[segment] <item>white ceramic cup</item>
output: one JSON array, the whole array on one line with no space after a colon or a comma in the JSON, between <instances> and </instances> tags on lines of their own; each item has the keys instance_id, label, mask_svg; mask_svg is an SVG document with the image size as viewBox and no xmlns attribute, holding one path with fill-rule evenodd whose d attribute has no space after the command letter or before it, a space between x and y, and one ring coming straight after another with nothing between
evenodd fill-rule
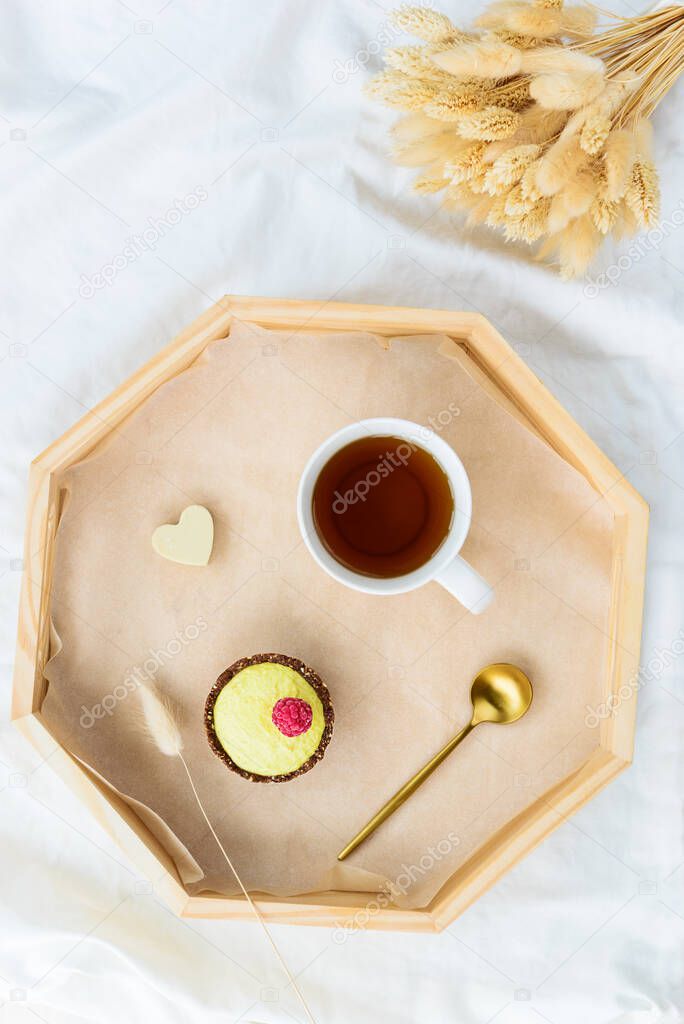
<instances>
[{"instance_id":1,"label":"white ceramic cup","mask_svg":"<svg viewBox=\"0 0 684 1024\"><path fill-rule=\"evenodd\" d=\"M392 418L374 418L357 422L338 430L315 451L307 463L301 476L297 498L298 521L303 540L316 562L334 579L353 589L370 594L388 595L408 592L434 580L442 585L470 611L477 614L485 610L493 600L494 590L459 554L469 530L472 511L472 497L469 479L462 463L452 448L432 430L407 420ZM447 475L454 500L454 513L448 534L434 555L418 569L403 575L387 578L370 577L354 571L339 563L321 542L314 524L312 502L315 484L322 469L336 452L358 439L372 436L392 436L422 448L430 453Z\"/></svg>"}]
</instances>

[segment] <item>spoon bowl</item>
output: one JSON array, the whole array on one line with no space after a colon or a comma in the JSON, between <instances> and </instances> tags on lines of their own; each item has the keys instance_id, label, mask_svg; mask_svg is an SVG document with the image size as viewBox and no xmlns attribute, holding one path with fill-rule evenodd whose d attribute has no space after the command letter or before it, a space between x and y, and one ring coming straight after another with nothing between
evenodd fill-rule
<instances>
[{"instance_id":1,"label":"spoon bowl","mask_svg":"<svg viewBox=\"0 0 684 1024\"><path fill-rule=\"evenodd\" d=\"M531 703L533 695L532 686L527 676L516 666L504 663L494 663L481 670L474 680L471 689L471 700L473 707L472 726L485 722L501 724L512 723L524 715Z\"/></svg>"}]
</instances>

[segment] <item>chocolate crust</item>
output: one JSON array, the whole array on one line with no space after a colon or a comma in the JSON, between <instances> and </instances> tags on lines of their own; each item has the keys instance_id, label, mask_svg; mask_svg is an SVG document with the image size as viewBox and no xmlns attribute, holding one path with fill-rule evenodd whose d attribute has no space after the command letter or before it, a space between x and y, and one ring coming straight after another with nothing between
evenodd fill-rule
<instances>
[{"instance_id":1,"label":"chocolate crust","mask_svg":"<svg viewBox=\"0 0 684 1024\"><path fill-rule=\"evenodd\" d=\"M242 777L252 782L275 783L288 781L304 774L313 768L323 757L332 735L334 719L334 712L329 692L319 675L303 662L295 658L275 653L265 653L239 659L230 666L218 677L207 698L205 705L204 720L209 745L226 766ZM262 663L273 663L282 665L295 671L309 683L320 699L323 708L325 724L319 745L310 758L294 771L278 775L260 775L244 770L235 763L220 743L214 729L213 712L216 701L220 693L233 677L245 668Z\"/></svg>"}]
</instances>

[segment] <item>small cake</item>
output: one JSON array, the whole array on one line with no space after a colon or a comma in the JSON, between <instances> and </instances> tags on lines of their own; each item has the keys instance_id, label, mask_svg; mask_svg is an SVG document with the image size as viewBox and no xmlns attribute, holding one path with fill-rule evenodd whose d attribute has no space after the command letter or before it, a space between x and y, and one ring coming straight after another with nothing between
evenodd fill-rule
<instances>
[{"instance_id":1,"label":"small cake","mask_svg":"<svg viewBox=\"0 0 684 1024\"><path fill-rule=\"evenodd\" d=\"M241 659L228 668L219 676L206 701L205 723L210 746L229 768L246 779L257 782L283 782L304 774L322 759L332 734L334 714L328 690L316 672L297 659L280 654L268 653Z\"/></svg>"}]
</instances>

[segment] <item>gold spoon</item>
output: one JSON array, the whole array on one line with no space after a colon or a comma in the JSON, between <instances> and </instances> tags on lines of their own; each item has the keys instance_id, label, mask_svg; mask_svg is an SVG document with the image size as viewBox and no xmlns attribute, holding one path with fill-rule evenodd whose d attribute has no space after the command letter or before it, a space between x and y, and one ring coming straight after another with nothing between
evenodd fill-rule
<instances>
[{"instance_id":1,"label":"gold spoon","mask_svg":"<svg viewBox=\"0 0 684 1024\"><path fill-rule=\"evenodd\" d=\"M531 682L520 669L510 664L499 663L489 665L478 673L471 687L471 701L473 708L471 721L426 764L391 797L387 802L338 855L338 861L343 861L396 810L406 801L475 727L485 722L500 724L512 723L523 716L531 704L533 693Z\"/></svg>"}]
</instances>

